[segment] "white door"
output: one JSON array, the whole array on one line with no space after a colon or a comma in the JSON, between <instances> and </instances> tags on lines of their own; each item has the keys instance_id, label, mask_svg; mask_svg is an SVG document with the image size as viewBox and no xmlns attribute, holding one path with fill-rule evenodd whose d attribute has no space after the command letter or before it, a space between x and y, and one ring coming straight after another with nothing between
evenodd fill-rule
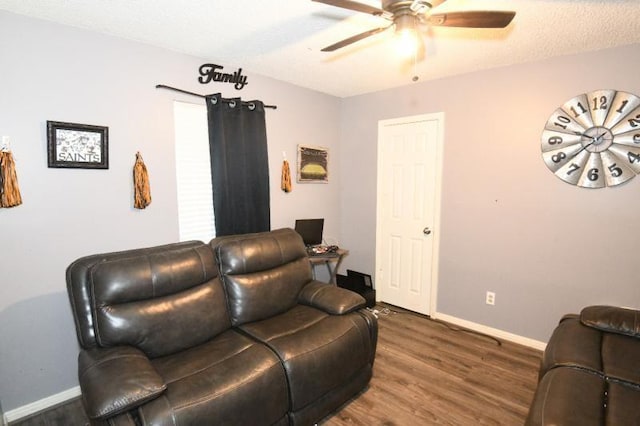
<instances>
[{"instance_id":1,"label":"white door","mask_svg":"<svg viewBox=\"0 0 640 426\"><path fill-rule=\"evenodd\" d=\"M378 130L378 159L376 277L379 300L429 316L435 309L437 282L437 258L440 197L440 186L444 113L439 113L379 121Z\"/></svg>"}]
</instances>

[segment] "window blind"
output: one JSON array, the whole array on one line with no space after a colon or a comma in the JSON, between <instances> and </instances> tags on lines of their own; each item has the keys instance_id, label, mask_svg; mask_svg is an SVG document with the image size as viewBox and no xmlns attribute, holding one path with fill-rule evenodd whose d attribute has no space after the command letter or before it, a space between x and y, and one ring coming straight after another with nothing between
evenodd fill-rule
<instances>
[{"instance_id":1,"label":"window blind","mask_svg":"<svg viewBox=\"0 0 640 426\"><path fill-rule=\"evenodd\" d=\"M179 232L180 241L197 240L208 242L215 237L215 225L212 196L211 167L209 149L206 106L174 101L175 132L175 146Z\"/></svg>"}]
</instances>

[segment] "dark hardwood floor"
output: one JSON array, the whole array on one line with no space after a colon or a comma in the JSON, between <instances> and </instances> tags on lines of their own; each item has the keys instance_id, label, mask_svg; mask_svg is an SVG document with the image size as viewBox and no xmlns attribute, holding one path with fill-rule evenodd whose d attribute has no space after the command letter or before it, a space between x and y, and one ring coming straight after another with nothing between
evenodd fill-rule
<instances>
[{"instance_id":1,"label":"dark hardwood floor","mask_svg":"<svg viewBox=\"0 0 640 426\"><path fill-rule=\"evenodd\" d=\"M342 407L338 412L322 421L322 426L365 425L510 425L523 425L535 389L541 353L536 350L508 342L498 342L489 337L463 331L458 327L445 324L389 306L392 311L380 315L378 345L373 377L368 388ZM29 418L14 422L8 426L84 426L87 422L79 398L68 403Z\"/></svg>"},{"instance_id":2,"label":"dark hardwood floor","mask_svg":"<svg viewBox=\"0 0 640 426\"><path fill-rule=\"evenodd\" d=\"M373 377L368 388L332 416L324 420L323 426L364 425L520 425L524 423L537 382L537 373L541 357L541 351L508 342L497 343L493 338L462 330L458 327L431 320L390 306L399 313L380 314L378 345Z\"/></svg>"}]
</instances>

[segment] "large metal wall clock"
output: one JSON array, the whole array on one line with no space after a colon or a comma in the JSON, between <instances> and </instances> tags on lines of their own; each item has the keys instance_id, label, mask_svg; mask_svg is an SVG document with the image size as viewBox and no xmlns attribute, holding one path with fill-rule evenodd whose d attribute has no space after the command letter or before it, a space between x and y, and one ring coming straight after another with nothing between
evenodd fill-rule
<instances>
[{"instance_id":1,"label":"large metal wall clock","mask_svg":"<svg viewBox=\"0 0 640 426\"><path fill-rule=\"evenodd\" d=\"M587 188L599 188L621 184L633 178L640 170L640 98L627 92L612 90L599 90L575 96L553 113L546 123L541 140L542 157L548 168L558 177L568 183Z\"/></svg>"}]
</instances>

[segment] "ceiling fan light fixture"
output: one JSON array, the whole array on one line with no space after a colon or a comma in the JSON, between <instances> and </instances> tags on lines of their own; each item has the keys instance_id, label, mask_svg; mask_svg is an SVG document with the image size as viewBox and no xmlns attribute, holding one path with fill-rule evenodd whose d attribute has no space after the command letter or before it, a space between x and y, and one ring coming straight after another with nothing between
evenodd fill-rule
<instances>
[{"instance_id":1,"label":"ceiling fan light fixture","mask_svg":"<svg viewBox=\"0 0 640 426\"><path fill-rule=\"evenodd\" d=\"M403 14L401 15L397 15L394 21L395 25L395 29L396 49L399 54L404 57L412 57L415 55L420 44L419 35L416 26L416 16L409 14Z\"/></svg>"}]
</instances>

